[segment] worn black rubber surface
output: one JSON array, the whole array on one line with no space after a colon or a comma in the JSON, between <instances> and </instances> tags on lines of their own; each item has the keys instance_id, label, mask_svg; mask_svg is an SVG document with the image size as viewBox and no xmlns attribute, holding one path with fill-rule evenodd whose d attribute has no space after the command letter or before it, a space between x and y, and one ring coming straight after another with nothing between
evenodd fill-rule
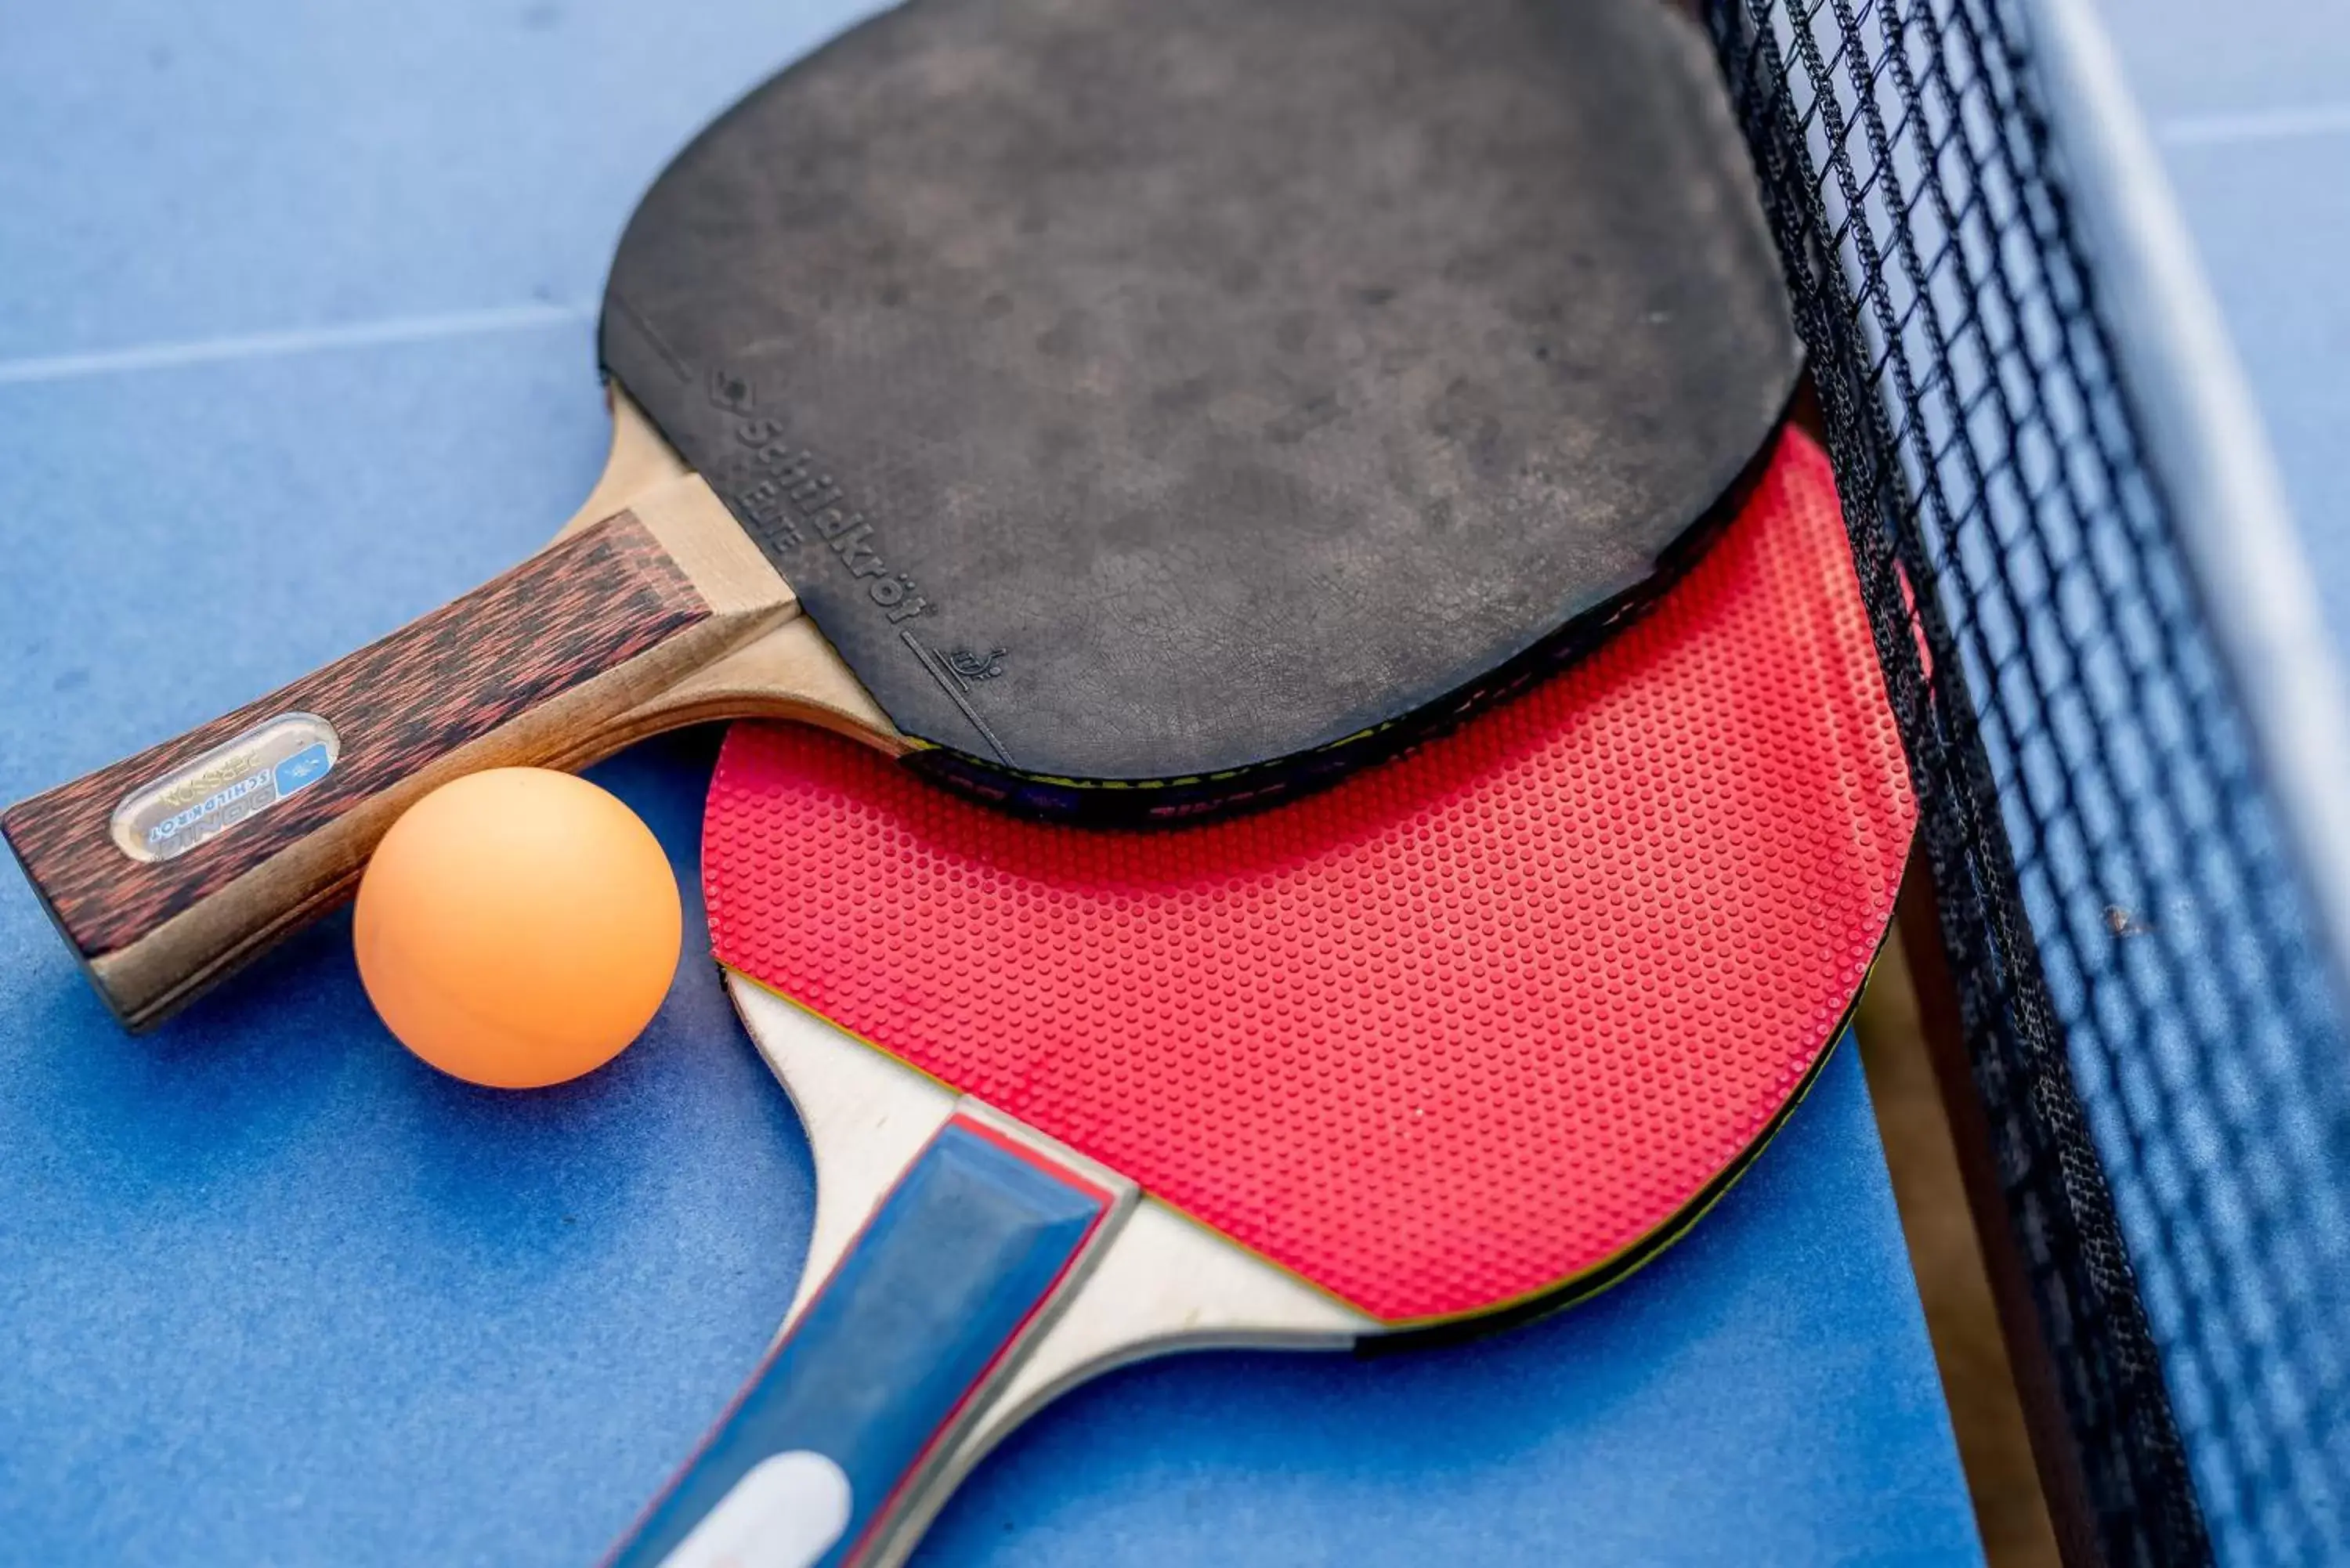
<instances>
[{"instance_id":1,"label":"worn black rubber surface","mask_svg":"<svg viewBox=\"0 0 2350 1568\"><path fill-rule=\"evenodd\" d=\"M1262 789L1273 763L1326 774L1337 742L1404 720L1588 637L1595 618L1637 605L1766 445L1793 390L1799 358L1750 168L1702 39L1656 0L910 0L772 79L690 145L645 198L615 260L602 329L606 365L752 531L899 727L962 754L935 760L968 785L998 773L1096 784L1234 774L1233 794Z\"/></svg>"}]
</instances>

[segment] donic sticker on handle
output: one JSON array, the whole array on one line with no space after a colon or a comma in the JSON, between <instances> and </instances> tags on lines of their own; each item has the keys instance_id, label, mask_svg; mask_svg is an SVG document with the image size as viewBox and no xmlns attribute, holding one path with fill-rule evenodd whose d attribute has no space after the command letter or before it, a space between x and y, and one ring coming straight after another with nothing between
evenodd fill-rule
<instances>
[{"instance_id":1,"label":"donic sticker on handle","mask_svg":"<svg viewBox=\"0 0 2350 1568\"><path fill-rule=\"evenodd\" d=\"M115 809L109 826L115 844L135 861L161 862L188 852L325 777L339 759L340 739L328 722L310 713L290 712L273 717L207 752L167 775L130 794Z\"/></svg>"}]
</instances>

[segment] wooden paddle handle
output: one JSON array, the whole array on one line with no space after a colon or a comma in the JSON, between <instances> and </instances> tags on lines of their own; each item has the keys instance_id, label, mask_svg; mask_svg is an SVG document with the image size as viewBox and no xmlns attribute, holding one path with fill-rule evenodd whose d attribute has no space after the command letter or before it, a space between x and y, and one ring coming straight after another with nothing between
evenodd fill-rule
<instances>
[{"instance_id":1,"label":"wooden paddle handle","mask_svg":"<svg viewBox=\"0 0 2350 1568\"><path fill-rule=\"evenodd\" d=\"M505 764L576 764L593 758L616 717L795 607L790 593L698 479L688 479L562 539L504 575L356 653L190 733L22 803L0 817L0 828L100 992L128 1026L143 1027L312 914L348 896L369 851L403 808L432 786L463 773Z\"/></svg>"},{"instance_id":2,"label":"wooden paddle handle","mask_svg":"<svg viewBox=\"0 0 2350 1568\"><path fill-rule=\"evenodd\" d=\"M881 1201L849 1250L687 1467L607 1559L608 1568L713 1568L748 1563L835 1568L896 1560L898 1525L930 1518L926 1481L941 1471L958 1418L978 1414L1082 1276L1082 1264L1106 1242L1130 1196L1070 1169L1049 1151L962 1112L947 1120Z\"/></svg>"}]
</instances>

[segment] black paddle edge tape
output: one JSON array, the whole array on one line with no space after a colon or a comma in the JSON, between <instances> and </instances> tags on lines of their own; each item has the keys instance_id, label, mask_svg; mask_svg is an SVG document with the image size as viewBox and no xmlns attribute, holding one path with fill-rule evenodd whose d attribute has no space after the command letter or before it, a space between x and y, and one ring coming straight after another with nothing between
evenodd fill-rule
<instances>
[{"instance_id":1,"label":"black paddle edge tape","mask_svg":"<svg viewBox=\"0 0 2350 1568\"><path fill-rule=\"evenodd\" d=\"M989 807L1035 820L1104 829L1180 826L1224 819L1298 799L1366 768L1404 754L1587 656L1659 602L1680 582L1749 504L1783 452L1806 380L1799 373L1765 440L1722 493L1661 554L1647 579L1572 620L1482 677L1407 715L1310 752L1206 777L1152 782L1086 782L1022 773L941 744L910 753L901 761L926 779Z\"/></svg>"},{"instance_id":2,"label":"black paddle edge tape","mask_svg":"<svg viewBox=\"0 0 2350 1568\"><path fill-rule=\"evenodd\" d=\"M1484 1314L1471 1314L1367 1334L1357 1341L1352 1353L1362 1359L1464 1342L1530 1324L1591 1299L1631 1276L1682 1239L1754 1165L1808 1096L1851 1028L1862 997L1894 929L1889 919L1862 981L1827 1035L1826 1042L1799 1084L1755 1139L1662 1225L1597 1269Z\"/></svg>"}]
</instances>

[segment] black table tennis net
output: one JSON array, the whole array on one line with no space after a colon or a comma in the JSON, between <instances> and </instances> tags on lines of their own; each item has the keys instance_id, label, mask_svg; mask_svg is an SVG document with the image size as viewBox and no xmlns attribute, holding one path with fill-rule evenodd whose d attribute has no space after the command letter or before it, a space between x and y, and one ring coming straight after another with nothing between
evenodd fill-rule
<instances>
[{"instance_id":1,"label":"black table tennis net","mask_svg":"<svg viewBox=\"0 0 2350 1568\"><path fill-rule=\"evenodd\" d=\"M2033 66L2030 11L2013 0L1702 0L1787 273L1880 654L1920 795L1922 853L2008 1231L2070 1441L2071 1551L2116 1563L2314 1563L2350 1551L2350 1062L2271 797L2264 794L2124 377Z\"/></svg>"}]
</instances>

